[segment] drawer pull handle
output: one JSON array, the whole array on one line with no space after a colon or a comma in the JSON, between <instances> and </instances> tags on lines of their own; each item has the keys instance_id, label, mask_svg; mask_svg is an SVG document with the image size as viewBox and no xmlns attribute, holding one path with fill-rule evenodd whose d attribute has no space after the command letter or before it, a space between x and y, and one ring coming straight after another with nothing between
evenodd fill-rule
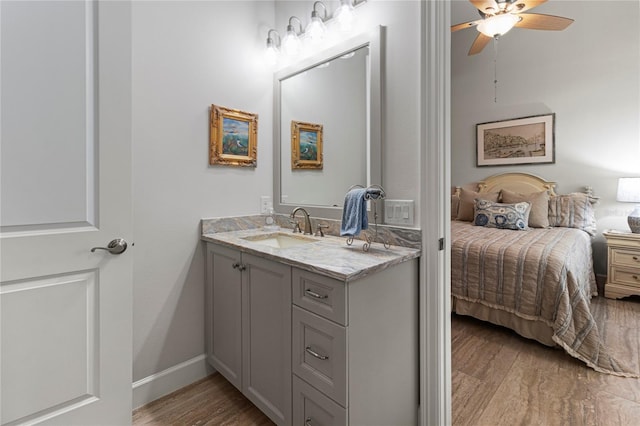
<instances>
[{"instance_id":1,"label":"drawer pull handle","mask_svg":"<svg viewBox=\"0 0 640 426\"><path fill-rule=\"evenodd\" d=\"M311 347L307 347L306 346L305 351L314 357L321 360L326 360L330 358L327 356L321 355L311 349Z\"/></svg>"},{"instance_id":2,"label":"drawer pull handle","mask_svg":"<svg viewBox=\"0 0 640 426\"><path fill-rule=\"evenodd\" d=\"M308 416L305 420L305 426L312 426L312 419L309 417Z\"/></svg>"},{"instance_id":3,"label":"drawer pull handle","mask_svg":"<svg viewBox=\"0 0 640 426\"><path fill-rule=\"evenodd\" d=\"M238 263L240 262L236 262L232 264L232 268L234 269L238 269L238 270L242 271L246 270L246 266L242 264Z\"/></svg>"},{"instance_id":4,"label":"drawer pull handle","mask_svg":"<svg viewBox=\"0 0 640 426\"><path fill-rule=\"evenodd\" d=\"M633 256L632 258L634 261L638 261L638 257L637 256Z\"/></svg>"},{"instance_id":5,"label":"drawer pull handle","mask_svg":"<svg viewBox=\"0 0 640 426\"><path fill-rule=\"evenodd\" d=\"M632 277L634 280L638 280L638 276L636 275L632 275Z\"/></svg>"},{"instance_id":6,"label":"drawer pull handle","mask_svg":"<svg viewBox=\"0 0 640 426\"><path fill-rule=\"evenodd\" d=\"M319 299L326 299L329 297L326 295L322 295L313 291L309 289L307 289L306 288L305 293L314 298Z\"/></svg>"}]
</instances>

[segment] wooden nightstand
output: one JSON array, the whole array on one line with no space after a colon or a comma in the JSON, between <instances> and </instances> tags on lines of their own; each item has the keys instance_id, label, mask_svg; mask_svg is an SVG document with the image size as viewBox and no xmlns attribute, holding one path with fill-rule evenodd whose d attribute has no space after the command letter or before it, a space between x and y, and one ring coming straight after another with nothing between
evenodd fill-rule
<instances>
[{"instance_id":1,"label":"wooden nightstand","mask_svg":"<svg viewBox=\"0 0 640 426\"><path fill-rule=\"evenodd\" d=\"M614 299L625 297L632 295L640 295L640 234L635 234L628 232L610 230L603 233L608 245L608 268L607 281L605 285L605 297Z\"/></svg>"}]
</instances>

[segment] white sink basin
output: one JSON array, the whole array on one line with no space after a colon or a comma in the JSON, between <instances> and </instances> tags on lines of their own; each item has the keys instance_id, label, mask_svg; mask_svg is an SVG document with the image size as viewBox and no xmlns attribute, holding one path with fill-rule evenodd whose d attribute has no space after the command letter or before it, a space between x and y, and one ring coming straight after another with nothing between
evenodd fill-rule
<instances>
[{"instance_id":1,"label":"white sink basin","mask_svg":"<svg viewBox=\"0 0 640 426\"><path fill-rule=\"evenodd\" d=\"M280 233L278 233L272 233L245 237L242 239L249 241L271 247L278 248L288 248L315 242L318 240L299 235Z\"/></svg>"}]
</instances>

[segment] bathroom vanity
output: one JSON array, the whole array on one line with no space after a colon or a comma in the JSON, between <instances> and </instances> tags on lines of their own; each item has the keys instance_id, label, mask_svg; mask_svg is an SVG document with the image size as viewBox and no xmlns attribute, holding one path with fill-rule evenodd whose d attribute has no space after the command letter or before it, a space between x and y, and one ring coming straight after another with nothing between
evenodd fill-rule
<instances>
[{"instance_id":1,"label":"bathroom vanity","mask_svg":"<svg viewBox=\"0 0 640 426\"><path fill-rule=\"evenodd\" d=\"M360 244L346 245L344 238L303 236L290 231L270 232L258 228L236 231L203 234L207 254L206 331L207 361L278 425L354 425L375 424L412 425L417 423L418 405L418 264L419 250L396 246L387 249L376 243L365 253Z\"/></svg>"}]
</instances>

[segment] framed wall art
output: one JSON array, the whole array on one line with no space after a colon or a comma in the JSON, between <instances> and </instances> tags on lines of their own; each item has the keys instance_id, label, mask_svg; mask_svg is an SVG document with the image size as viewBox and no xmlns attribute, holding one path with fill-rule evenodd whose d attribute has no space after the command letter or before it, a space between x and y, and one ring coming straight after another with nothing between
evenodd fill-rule
<instances>
[{"instance_id":1,"label":"framed wall art","mask_svg":"<svg viewBox=\"0 0 640 426\"><path fill-rule=\"evenodd\" d=\"M477 124L476 129L477 151L477 166L490 166L555 163L555 113L550 114L539 115L499 121Z\"/></svg>"},{"instance_id":2,"label":"framed wall art","mask_svg":"<svg viewBox=\"0 0 640 426\"><path fill-rule=\"evenodd\" d=\"M323 126L319 124L307 123L305 122L291 121L291 165L292 169L323 169Z\"/></svg>"},{"instance_id":3,"label":"framed wall art","mask_svg":"<svg viewBox=\"0 0 640 426\"><path fill-rule=\"evenodd\" d=\"M257 129L258 115L234 109L211 105L210 117L209 165L226 165L248 167L257 167Z\"/></svg>"}]
</instances>

